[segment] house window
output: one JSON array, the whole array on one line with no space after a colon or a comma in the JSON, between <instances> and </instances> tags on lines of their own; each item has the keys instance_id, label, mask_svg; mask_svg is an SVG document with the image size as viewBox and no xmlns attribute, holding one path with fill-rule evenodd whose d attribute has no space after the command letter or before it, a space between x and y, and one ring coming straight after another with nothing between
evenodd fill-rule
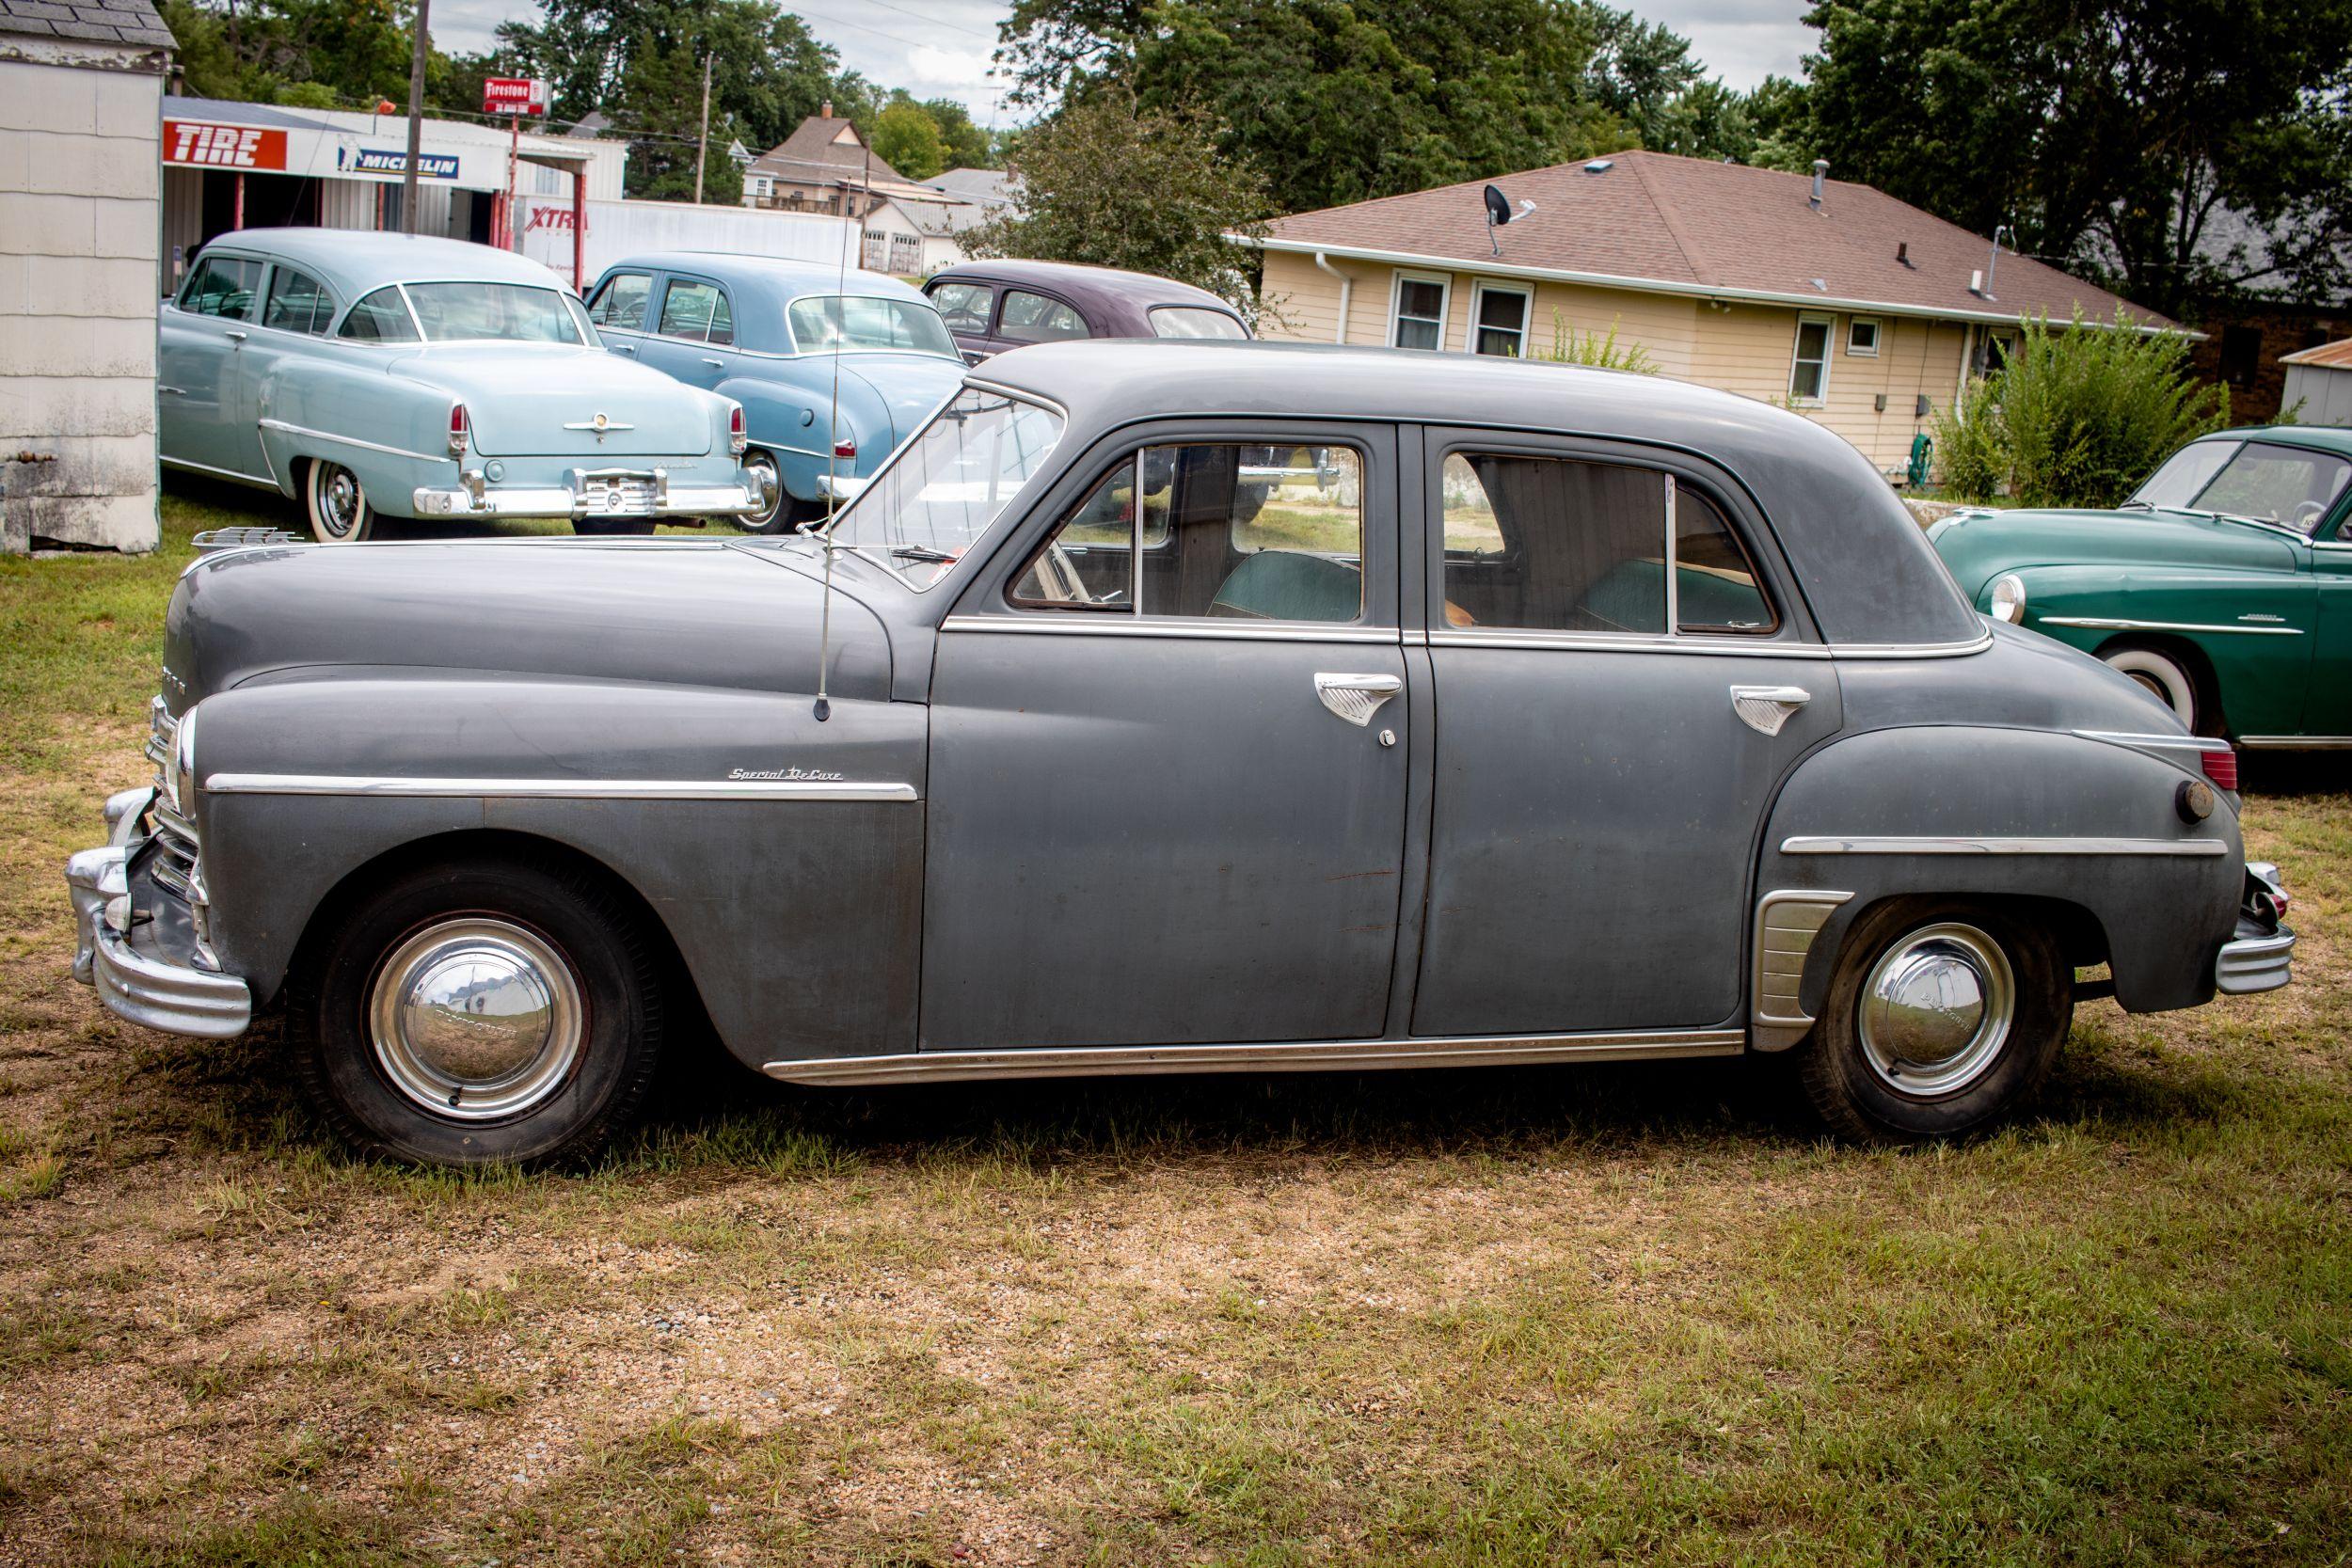
<instances>
[{"instance_id":1,"label":"house window","mask_svg":"<svg viewBox=\"0 0 2352 1568\"><path fill-rule=\"evenodd\" d=\"M2253 386L2259 372L2264 333L2259 325L2234 325L2224 327L2221 338L2219 357L2222 379L2233 388L2246 388Z\"/></svg>"},{"instance_id":2,"label":"house window","mask_svg":"<svg viewBox=\"0 0 2352 1568\"><path fill-rule=\"evenodd\" d=\"M1850 321L1847 352L1851 356L1876 356L1879 352L1881 334L1881 323L1877 318L1854 317Z\"/></svg>"},{"instance_id":3,"label":"house window","mask_svg":"<svg viewBox=\"0 0 2352 1568\"><path fill-rule=\"evenodd\" d=\"M1788 392L1791 403L1800 405L1819 405L1824 402L1829 379L1829 345L1835 319L1827 317L1801 316L1798 323Z\"/></svg>"},{"instance_id":4,"label":"house window","mask_svg":"<svg viewBox=\"0 0 2352 1568\"><path fill-rule=\"evenodd\" d=\"M1528 292L1482 284L1475 291L1473 352L1480 355L1524 357L1530 299Z\"/></svg>"},{"instance_id":5,"label":"house window","mask_svg":"<svg viewBox=\"0 0 2352 1568\"><path fill-rule=\"evenodd\" d=\"M1438 350L1442 346L1449 286L1444 279L1398 276L1392 309L1391 346L1413 349Z\"/></svg>"}]
</instances>

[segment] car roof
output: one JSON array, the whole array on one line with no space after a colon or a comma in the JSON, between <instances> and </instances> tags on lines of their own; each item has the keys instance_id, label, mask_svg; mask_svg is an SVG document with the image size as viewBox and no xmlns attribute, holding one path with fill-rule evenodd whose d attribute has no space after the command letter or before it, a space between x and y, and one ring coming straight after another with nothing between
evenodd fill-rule
<instances>
[{"instance_id":1,"label":"car roof","mask_svg":"<svg viewBox=\"0 0 2352 1568\"><path fill-rule=\"evenodd\" d=\"M719 252L671 250L631 253L604 269L605 274L617 270L658 270L697 275L719 280L739 293L761 294L779 304L803 295L845 293L898 298L929 306L928 298L917 289L885 274L814 261Z\"/></svg>"},{"instance_id":2,"label":"car roof","mask_svg":"<svg viewBox=\"0 0 2352 1568\"><path fill-rule=\"evenodd\" d=\"M1121 301L1143 307L1175 305L1212 309L1230 315L1238 314L1230 304L1210 292L1186 283L1142 273L1077 263L1005 259L958 263L943 269L926 281L996 280L1018 284L1028 283L1084 298Z\"/></svg>"},{"instance_id":3,"label":"car roof","mask_svg":"<svg viewBox=\"0 0 2352 1568\"><path fill-rule=\"evenodd\" d=\"M217 236L204 247L205 253L230 251L281 260L325 282L347 303L381 286L398 282L479 279L569 290L563 277L545 265L517 254L474 243L429 236L313 228L243 229Z\"/></svg>"},{"instance_id":4,"label":"car roof","mask_svg":"<svg viewBox=\"0 0 2352 1568\"><path fill-rule=\"evenodd\" d=\"M1656 375L1448 353L1303 343L1189 340L1088 340L1026 346L997 355L971 372L967 381L1029 394L1057 404L1071 422L1065 438L1080 448L1124 425L1168 417L1221 416L1415 423L1478 430L1552 433L1688 452L1727 472L1763 512L1825 639L1860 645L1934 645L1979 641L1985 629L1883 475L1849 442L1810 420L1756 400Z\"/></svg>"},{"instance_id":5,"label":"car roof","mask_svg":"<svg viewBox=\"0 0 2352 1568\"><path fill-rule=\"evenodd\" d=\"M2204 440L2242 440L2256 439L2271 443L2299 446L2352 458L2352 428L2299 425L2273 425L2238 428L2217 432L2201 438Z\"/></svg>"}]
</instances>

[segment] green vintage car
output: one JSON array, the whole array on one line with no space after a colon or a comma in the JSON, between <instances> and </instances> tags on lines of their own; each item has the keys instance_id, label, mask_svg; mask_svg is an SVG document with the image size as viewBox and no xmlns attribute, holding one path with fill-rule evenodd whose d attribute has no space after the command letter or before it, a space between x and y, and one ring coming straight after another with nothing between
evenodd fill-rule
<instances>
[{"instance_id":1,"label":"green vintage car","mask_svg":"<svg viewBox=\"0 0 2352 1568\"><path fill-rule=\"evenodd\" d=\"M1962 587L1981 610L2091 653L2143 686L2196 733L2227 736L2244 748L2352 748L2352 429L2273 426L2218 433L2183 446L2116 510L1968 511L1935 523L1928 535Z\"/></svg>"}]
</instances>

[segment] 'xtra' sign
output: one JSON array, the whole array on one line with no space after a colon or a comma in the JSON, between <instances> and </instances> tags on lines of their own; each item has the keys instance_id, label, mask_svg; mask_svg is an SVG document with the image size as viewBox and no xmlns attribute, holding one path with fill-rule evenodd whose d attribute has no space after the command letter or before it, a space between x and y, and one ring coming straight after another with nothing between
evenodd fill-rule
<instances>
[{"instance_id":1,"label":"'xtra' sign","mask_svg":"<svg viewBox=\"0 0 2352 1568\"><path fill-rule=\"evenodd\" d=\"M339 171L358 174L397 175L406 173L407 162L405 149L396 149L342 146L337 149L336 164ZM457 154L420 153L417 172L421 178L454 181L458 177L460 161Z\"/></svg>"}]
</instances>

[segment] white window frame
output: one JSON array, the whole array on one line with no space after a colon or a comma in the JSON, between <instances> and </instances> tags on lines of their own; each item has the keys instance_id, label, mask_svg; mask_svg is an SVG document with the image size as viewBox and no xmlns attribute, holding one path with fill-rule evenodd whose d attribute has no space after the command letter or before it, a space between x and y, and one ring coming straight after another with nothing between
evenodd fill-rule
<instances>
[{"instance_id":1,"label":"white window frame","mask_svg":"<svg viewBox=\"0 0 2352 1568\"><path fill-rule=\"evenodd\" d=\"M1523 300L1522 324L1518 333L1518 353L1514 356L1524 359L1528 356L1528 349L1533 325L1533 290L1530 285L1474 280L1469 319L1466 327L1465 352L1476 356L1483 356L1477 345L1481 329L1480 315L1484 298L1490 293L1514 294Z\"/></svg>"},{"instance_id":2,"label":"white window frame","mask_svg":"<svg viewBox=\"0 0 2352 1568\"><path fill-rule=\"evenodd\" d=\"M1879 356L1886 328L1882 318L1858 315L1848 319L1845 352L1849 356L1874 357ZM1870 346L1866 348L1855 346L1854 330L1867 324L1871 329Z\"/></svg>"},{"instance_id":3,"label":"white window frame","mask_svg":"<svg viewBox=\"0 0 2352 1568\"><path fill-rule=\"evenodd\" d=\"M1392 348L1399 347L1397 329L1402 320L1401 305L1403 288L1406 282L1433 283L1440 289L1440 309L1437 318L1438 341L1428 352L1443 352L1450 321L1452 275L1397 269L1392 276L1391 308L1387 334L1387 345ZM1428 318L1415 317L1410 319L1420 321Z\"/></svg>"},{"instance_id":4,"label":"white window frame","mask_svg":"<svg viewBox=\"0 0 2352 1568\"><path fill-rule=\"evenodd\" d=\"M1831 377L1831 363L1835 356L1833 346L1836 337L1837 323L1835 315L1814 312L1800 312L1792 337L1792 359L1787 386L1789 404L1796 407L1820 407L1826 404ZM1799 356L1804 325L1820 324L1824 326L1823 356L1820 361L1820 385L1817 395L1800 397L1795 389L1798 370L1804 362Z\"/></svg>"}]
</instances>

